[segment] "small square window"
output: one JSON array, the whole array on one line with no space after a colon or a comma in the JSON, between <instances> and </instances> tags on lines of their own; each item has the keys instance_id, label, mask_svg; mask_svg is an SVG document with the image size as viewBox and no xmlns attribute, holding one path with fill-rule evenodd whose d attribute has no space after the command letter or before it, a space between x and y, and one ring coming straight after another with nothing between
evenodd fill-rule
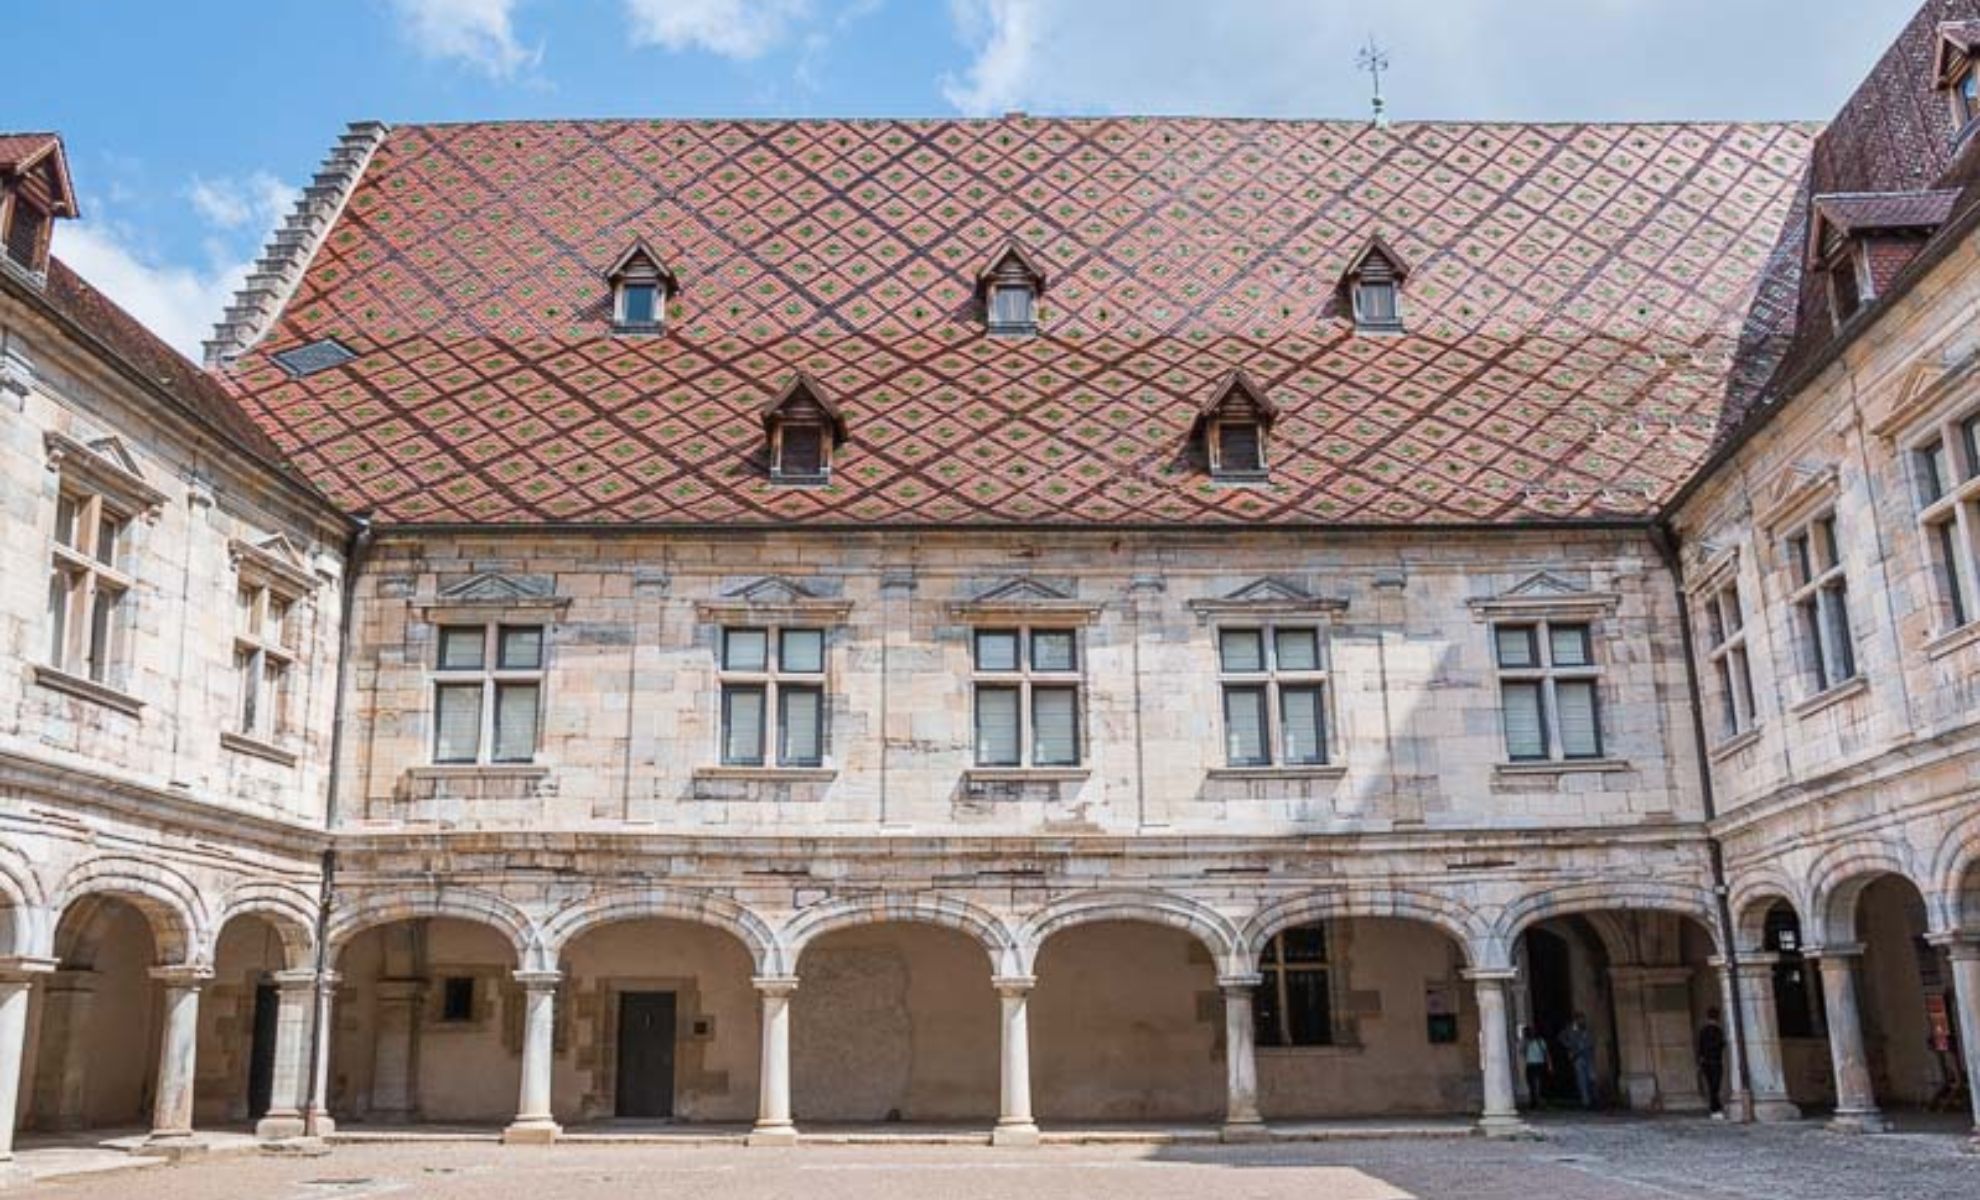
<instances>
[{"instance_id":1,"label":"small square window","mask_svg":"<svg viewBox=\"0 0 1980 1200\"><path fill-rule=\"evenodd\" d=\"M1029 332L1035 325L1035 296L1031 287L1021 284L1001 284L992 289L990 325L994 332Z\"/></svg>"},{"instance_id":2,"label":"small square window","mask_svg":"<svg viewBox=\"0 0 1980 1200\"><path fill-rule=\"evenodd\" d=\"M1396 284L1390 280L1364 280L1357 286L1357 316L1360 324L1371 328L1384 329L1397 327L1400 323Z\"/></svg>"},{"instance_id":3,"label":"small square window","mask_svg":"<svg viewBox=\"0 0 1980 1200\"><path fill-rule=\"evenodd\" d=\"M475 981L472 977L454 976L443 979L440 1020L444 1023L466 1023L474 1020Z\"/></svg>"},{"instance_id":4,"label":"small square window","mask_svg":"<svg viewBox=\"0 0 1980 1200\"><path fill-rule=\"evenodd\" d=\"M1553 665L1559 667L1582 667L1591 666L1593 662L1589 628L1585 625L1556 624L1549 626L1550 653Z\"/></svg>"},{"instance_id":5,"label":"small square window","mask_svg":"<svg viewBox=\"0 0 1980 1200\"><path fill-rule=\"evenodd\" d=\"M979 630L975 636L976 669L981 672L1014 672L1019 670L1019 634L1014 630Z\"/></svg>"},{"instance_id":6,"label":"small square window","mask_svg":"<svg viewBox=\"0 0 1980 1200\"><path fill-rule=\"evenodd\" d=\"M620 321L623 325L634 327L651 326L657 324L658 304L658 286L653 283L628 283L622 286L621 312Z\"/></svg>"},{"instance_id":7,"label":"small square window","mask_svg":"<svg viewBox=\"0 0 1980 1200\"><path fill-rule=\"evenodd\" d=\"M535 670L541 666L542 650L542 628L535 626L521 627L503 627L500 632L498 662L500 669L509 670Z\"/></svg>"},{"instance_id":8,"label":"small square window","mask_svg":"<svg viewBox=\"0 0 1980 1200\"><path fill-rule=\"evenodd\" d=\"M824 670L824 635L820 629L789 629L781 631L779 657L782 671L796 673L818 673Z\"/></svg>"},{"instance_id":9,"label":"small square window","mask_svg":"<svg viewBox=\"0 0 1980 1200\"><path fill-rule=\"evenodd\" d=\"M1070 672L1077 668L1074 633L1063 630L1043 630L1032 633L1032 667L1034 671L1049 672Z\"/></svg>"},{"instance_id":10,"label":"small square window","mask_svg":"<svg viewBox=\"0 0 1980 1200\"><path fill-rule=\"evenodd\" d=\"M1219 472L1233 474L1258 474L1264 470L1262 439L1259 425L1254 422L1235 422L1225 421L1218 424L1219 448Z\"/></svg>"},{"instance_id":11,"label":"small square window","mask_svg":"<svg viewBox=\"0 0 1980 1200\"><path fill-rule=\"evenodd\" d=\"M1265 671L1263 633L1256 629L1228 629L1221 632L1219 640L1222 669L1228 673L1252 673Z\"/></svg>"},{"instance_id":12,"label":"small square window","mask_svg":"<svg viewBox=\"0 0 1980 1200\"><path fill-rule=\"evenodd\" d=\"M484 666L486 630L484 626L447 626L440 630L438 667L442 670L479 670Z\"/></svg>"},{"instance_id":13,"label":"small square window","mask_svg":"<svg viewBox=\"0 0 1980 1200\"><path fill-rule=\"evenodd\" d=\"M1539 666L1537 637L1535 628L1531 626L1498 626L1495 631L1499 667L1513 669L1534 668Z\"/></svg>"},{"instance_id":14,"label":"small square window","mask_svg":"<svg viewBox=\"0 0 1980 1200\"><path fill-rule=\"evenodd\" d=\"M826 470L824 452L824 430L821 425L809 422L784 424L779 435L780 460L778 464L778 474L790 478L809 479L823 476Z\"/></svg>"},{"instance_id":15,"label":"small square window","mask_svg":"<svg viewBox=\"0 0 1980 1200\"><path fill-rule=\"evenodd\" d=\"M1275 633L1275 651L1278 669L1282 671L1317 671L1320 667L1317 631L1310 629L1295 629L1279 629Z\"/></svg>"},{"instance_id":16,"label":"small square window","mask_svg":"<svg viewBox=\"0 0 1980 1200\"><path fill-rule=\"evenodd\" d=\"M768 670L768 639L766 630L758 628L733 628L723 630L723 669L731 671L759 672Z\"/></svg>"}]
</instances>

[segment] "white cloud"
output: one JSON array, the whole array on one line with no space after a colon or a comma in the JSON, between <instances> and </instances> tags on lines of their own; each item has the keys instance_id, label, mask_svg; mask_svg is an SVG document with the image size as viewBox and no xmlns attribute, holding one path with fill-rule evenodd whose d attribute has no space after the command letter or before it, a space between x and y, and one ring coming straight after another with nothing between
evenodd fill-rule
<instances>
[{"instance_id":1,"label":"white cloud","mask_svg":"<svg viewBox=\"0 0 1980 1200\"><path fill-rule=\"evenodd\" d=\"M809 0L624 0L634 45L657 45L674 52L697 48L725 57L742 60L757 58L783 42L791 27L809 14Z\"/></svg>"},{"instance_id":2,"label":"white cloud","mask_svg":"<svg viewBox=\"0 0 1980 1200\"><path fill-rule=\"evenodd\" d=\"M136 247L126 231L115 225L91 220L61 225L56 232L53 251L70 267L185 356L200 362L201 344L247 275L250 263L217 264L206 271L162 262Z\"/></svg>"},{"instance_id":3,"label":"white cloud","mask_svg":"<svg viewBox=\"0 0 1980 1200\"><path fill-rule=\"evenodd\" d=\"M1392 52L1393 70L1384 80L1392 114L1401 119L1622 120L1626 119L1827 118L1916 8L1917 0L1796 0L1794 21L1782 23L1779 5L1742 0L1276 0L1206 5L1200 0L950 0L957 35L971 55L966 68L941 79L944 98L965 114L992 115L1010 110L1356 118L1368 113L1370 82L1355 66L1355 52L1372 33ZM1768 63L1797 63L1795 70L1756 70L1752 54L1766 45Z\"/></svg>"},{"instance_id":4,"label":"white cloud","mask_svg":"<svg viewBox=\"0 0 1980 1200\"><path fill-rule=\"evenodd\" d=\"M194 208L210 224L223 229L238 229L251 226L263 230L271 227L291 210L298 196L297 190L267 171L256 171L245 177L226 177L210 180L195 176L186 193Z\"/></svg>"},{"instance_id":5,"label":"white cloud","mask_svg":"<svg viewBox=\"0 0 1980 1200\"><path fill-rule=\"evenodd\" d=\"M517 40L512 18L518 0L392 0L401 18L402 32L423 55L430 58L459 60L498 80L509 79L540 61L542 46L526 47Z\"/></svg>"}]
</instances>

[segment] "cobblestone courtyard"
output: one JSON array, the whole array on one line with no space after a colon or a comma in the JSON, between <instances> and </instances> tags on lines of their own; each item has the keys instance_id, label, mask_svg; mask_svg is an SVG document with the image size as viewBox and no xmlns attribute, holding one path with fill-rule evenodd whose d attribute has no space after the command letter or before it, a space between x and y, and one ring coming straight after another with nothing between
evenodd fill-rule
<instances>
[{"instance_id":1,"label":"cobblestone courtyard","mask_svg":"<svg viewBox=\"0 0 1980 1200\"><path fill-rule=\"evenodd\" d=\"M656 1200L720 1195L725 1199L967 1196L976 1199L1056 1197L1302 1198L1308 1200L1643 1200L1678 1197L1706 1200L1944 1200L1980 1196L1980 1156L1962 1153L1960 1138L1933 1133L1848 1138L1811 1127L1741 1129L1677 1121L1581 1123L1549 1126L1545 1141L1405 1140L1247 1146L1091 1146L1012 1151L932 1146L820 1146L781 1150L699 1147L571 1145L546 1150L460 1144L346 1146L320 1157L251 1156L40 1184L18 1194L52 1200L194 1200L303 1200L396 1195L452 1200L574 1200L635 1195Z\"/></svg>"}]
</instances>

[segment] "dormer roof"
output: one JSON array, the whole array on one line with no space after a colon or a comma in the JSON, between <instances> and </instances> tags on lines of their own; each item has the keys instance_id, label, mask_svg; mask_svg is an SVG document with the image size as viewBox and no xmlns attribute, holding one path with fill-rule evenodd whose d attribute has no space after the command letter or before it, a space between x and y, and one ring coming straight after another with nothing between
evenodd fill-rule
<instances>
[{"instance_id":1,"label":"dormer roof","mask_svg":"<svg viewBox=\"0 0 1980 1200\"><path fill-rule=\"evenodd\" d=\"M834 447L843 445L849 436L848 426L834 397L823 385L806 371L800 370L794 374L772 398L758 411L766 434L770 432L777 421L791 418L804 404L812 405L833 430Z\"/></svg>"},{"instance_id":2,"label":"dormer roof","mask_svg":"<svg viewBox=\"0 0 1980 1200\"><path fill-rule=\"evenodd\" d=\"M1018 274L1027 280L1038 294L1043 295L1046 285L1046 276L1040 262L1018 240L1010 239L1001 244L978 273L976 279L976 294L980 297L995 281Z\"/></svg>"},{"instance_id":3,"label":"dormer roof","mask_svg":"<svg viewBox=\"0 0 1980 1200\"><path fill-rule=\"evenodd\" d=\"M1279 418L1280 410L1267 393L1242 367L1227 373L1213 390L1198 412L1191 431L1192 438L1200 435L1205 427L1213 418L1235 416L1249 409L1249 414L1262 425L1269 426Z\"/></svg>"},{"instance_id":4,"label":"dormer roof","mask_svg":"<svg viewBox=\"0 0 1980 1200\"><path fill-rule=\"evenodd\" d=\"M1343 274L1343 280L1351 280L1363 274L1371 260L1378 259L1386 263L1396 279L1401 280L1409 274L1410 267L1407 261L1379 235L1372 235L1368 242L1352 259Z\"/></svg>"},{"instance_id":5,"label":"dormer roof","mask_svg":"<svg viewBox=\"0 0 1980 1200\"><path fill-rule=\"evenodd\" d=\"M45 181L49 212L54 217L72 218L80 215L61 137L51 132L0 133L0 181L10 181L23 175L40 174Z\"/></svg>"},{"instance_id":6,"label":"dormer roof","mask_svg":"<svg viewBox=\"0 0 1980 1200\"><path fill-rule=\"evenodd\" d=\"M1938 40L1935 48L1933 72L1936 87L1940 89L1950 88L1973 58L1976 48L1980 48L1980 20L1943 21L1938 28Z\"/></svg>"},{"instance_id":7,"label":"dormer roof","mask_svg":"<svg viewBox=\"0 0 1980 1200\"><path fill-rule=\"evenodd\" d=\"M677 279L657 253L642 239L636 239L616 259L606 273L606 279L615 284L626 278L637 275L649 276L658 280L670 296L679 290Z\"/></svg>"}]
</instances>

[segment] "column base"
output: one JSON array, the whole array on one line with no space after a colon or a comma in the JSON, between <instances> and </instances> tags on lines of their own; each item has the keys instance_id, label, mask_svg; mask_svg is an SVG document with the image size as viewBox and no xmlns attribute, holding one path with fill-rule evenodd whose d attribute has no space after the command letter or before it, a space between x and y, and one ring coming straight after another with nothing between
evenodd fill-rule
<instances>
[{"instance_id":1,"label":"column base","mask_svg":"<svg viewBox=\"0 0 1980 1200\"><path fill-rule=\"evenodd\" d=\"M337 1127L336 1122L327 1111L318 1110L312 1114L305 1111L304 1117L305 1135L324 1138L334 1133Z\"/></svg>"},{"instance_id":2,"label":"column base","mask_svg":"<svg viewBox=\"0 0 1980 1200\"><path fill-rule=\"evenodd\" d=\"M992 1130L991 1141L992 1146L1009 1147L1037 1147L1040 1143L1040 1131L1037 1125L1031 1122L1017 1122L1008 1124L1000 1123Z\"/></svg>"},{"instance_id":3,"label":"column base","mask_svg":"<svg viewBox=\"0 0 1980 1200\"><path fill-rule=\"evenodd\" d=\"M748 1136L746 1144L751 1147L769 1147L794 1146L798 1144L799 1136L796 1127L790 1123L780 1124L759 1124L753 1128Z\"/></svg>"},{"instance_id":4,"label":"column base","mask_svg":"<svg viewBox=\"0 0 1980 1200\"><path fill-rule=\"evenodd\" d=\"M1804 1115L1798 1105L1784 1098L1756 1098L1752 1104L1752 1119L1759 1123L1784 1123L1802 1120Z\"/></svg>"},{"instance_id":5,"label":"column base","mask_svg":"<svg viewBox=\"0 0 1980 1200\"><path fill-rule=\"evenodd\" d=\"M1486 1115L1478 1120L1478 1130L1487 1138L1517 1140L1539 1140L1540 1136L1534 1128L1517 1115Z\"/></svg>"},{"instance_id":6,"label":"column base","mask_svg":"<svg viewBox=\"0 0 1980 1200\"><path fill-rule=\"evenodd\" d=\"M208 1153L210 1146L204 1141L195 1137L192 1131L154 1131L132 1152L139 1155L165 1158L174 1162L201 1157Z\"/></svg>"},{"instance_id":7,"label":"column base","mask_svg":"<svg viewBox=\"0 0 1980 1200\"><path fill-rule=\"evenodd\" d=\"M286 1140L304 1136L304 1123L301 1113L294 1110L281 1112L272 1111L257 1122L255 1128L255 1138L264 1141Z\"/></svg>"},{"instance_id":8,"label":"column base","mask_svg":"<svg viewBox=\"0 0 1980 1200\"><path fill-rule=\"evenodd\" d=\"M1877 1134L1890 1131L1890 1124L1880 1111L1872 1109L1861 1111L1837 1111L1828 1123L1828 1129L1833 1132L1856 1134Z\"/></svg>"},{"instance_id":9,"label":"column base","mask_svg":"<svg viewBox=\"0 0 1980 1200\"><path fill-rule=\"evenodd\" d=\"M534 1119L519 1120L505 1128L502 1134L502 1142L506 1145L552 1145L561 1133L560 1124L548 1118Z\"/></svg>"},{"instance_id":10,"label":"column base","mask_svg":"<svg viewBox=\"0 0 1980 1200\"><path fill-rule=\"evenodd\" d=\"M1225 1143L1256 1143L1269 1141L1271 1136L1269 1129L1262 1120L1248 1120L1244 1121L1227 1122L1220 1128L1220 1140Z\"/></svg>"}]
</instances>

